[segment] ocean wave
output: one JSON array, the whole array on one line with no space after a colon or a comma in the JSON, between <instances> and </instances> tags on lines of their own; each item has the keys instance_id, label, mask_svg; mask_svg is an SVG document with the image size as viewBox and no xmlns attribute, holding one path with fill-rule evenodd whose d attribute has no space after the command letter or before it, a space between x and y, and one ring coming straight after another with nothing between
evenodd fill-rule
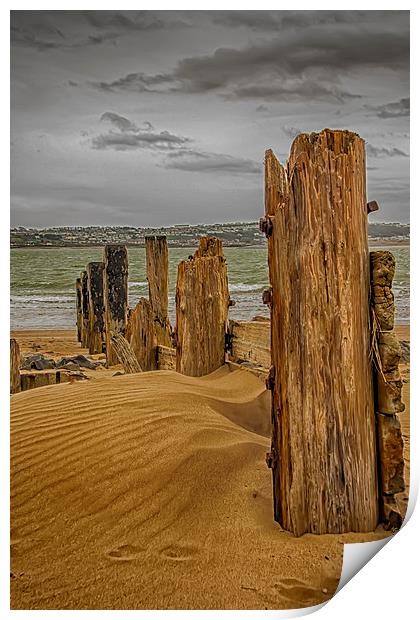
<instances>
[{"instance_id":1,"label":"ocean wave","mask_svg":"<svg viewBox=\"0 0 420 620\"><path fill-rule=\"evenodd\" d=\"M232 292L247 292L258 291L263 289L265 285L263 284L251 284L241 283L237 283L235 284L229 284L229 290Z\"/></svg>"},{"instance_id":2,"label":"ocean wave","mask_svg":"<svg viewBox=\"0 0 420 620\"><path fill-rule=\"evenodd\" d=\"M135 281L133 282L129 282L128 285L129 288L135 288L139 287L139 288L148 286L148 282L146 281L138 281L140 282Z\"/></svg>"}]
</instances>

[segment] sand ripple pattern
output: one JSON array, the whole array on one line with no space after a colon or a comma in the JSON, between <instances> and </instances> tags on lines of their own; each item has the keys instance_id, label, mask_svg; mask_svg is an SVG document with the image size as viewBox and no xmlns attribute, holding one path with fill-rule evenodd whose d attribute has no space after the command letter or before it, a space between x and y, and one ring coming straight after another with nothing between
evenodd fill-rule
<instances>
[{"instance_id":1,"label":"sand ripple pattern","mask_svg":"<svg viewBox=\"0 0 420 620\"><path fill-rule=\"evenodd\" d=\"M245 371L220 370L205 378L188 378L169 371L95 379L86 384L63 384L17 394L11 399L11 608L68 609L130 609L201 608L241 609L288 608L317 604L333 595L341 570L342 544L337 538L308 536L295 540L272 521L271 476L265 464L265 454L269 447L269 402L262 382Z\"/></svg>"}]
</instances>

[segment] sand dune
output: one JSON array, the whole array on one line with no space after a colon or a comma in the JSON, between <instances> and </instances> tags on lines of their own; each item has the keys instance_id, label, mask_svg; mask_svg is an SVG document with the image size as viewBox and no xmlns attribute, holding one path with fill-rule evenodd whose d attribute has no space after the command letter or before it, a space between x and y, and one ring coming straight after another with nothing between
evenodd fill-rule
<instances>
[{"instance_id":1,"label":"sand dune","mask_svg":"<svg viewBox=\"0 0 420 620\"><path fill-rule=\"evenodd\" d=\"M56 385L13 395L11 417L11 608L225 608L291 608L316 604L333 596L341 572L342 542L367 540L385 535L305 536L297 540L279 528L272 520L271 476L266 464L268 411L263 382L244 370L230 372L226 367L205 378L191 378L167 371L112 377L99 376L86 384Z\"/></svg>"}]
</instances>

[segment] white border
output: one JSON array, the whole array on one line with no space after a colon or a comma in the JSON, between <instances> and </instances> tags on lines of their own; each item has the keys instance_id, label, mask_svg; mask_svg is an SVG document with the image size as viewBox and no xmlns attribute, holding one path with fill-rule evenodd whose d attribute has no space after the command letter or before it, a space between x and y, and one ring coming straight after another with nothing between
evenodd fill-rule
<instances>
[{"instance_id":1,"label":"white border","mask_svg":"<svg viewBox=\"0 0 420 620\"><path fill-rule=\"evenodd\" d=\"M411 610L417 609L418 580L415 562L415 545L419 543L420 518L418 508L401 530L326 606L318 606L317 619L348 619L398 616L412 618ZM8 208L10 192L9 173L9 143L3 139L1 164L3 200L0 216L2 241L0 245L1 283L0 313L1 321L0 358L3 362L3 371L0 375L0 382L4 404L1 415L1 468L2 510L0 554L2 559L0 608L3 618L19 617L27 618L29 613L34 617L83 616L112 617L130 615L140 617L151 615L158 618L169 614L180 619L186 614L200 616L216 613L230 618L244 615L253 616L297 617L312 610L298 610L290 612L246 612L224 611L211 612L113 611L9 611L9 585L7 573L9 566L9 468L9 431L7 409L9 380L7 371L9 319L8 289L9 235L10 218ZM418 444L419 433L418 408L418 364L419 338L415 328L418 309L420 305L420 289L417 268L419 261L419 240L418 189L414 183L412 190L411 230L412 234L411 272L411 370L412 376L410 433L411 445L417 446L411 453L410 513L413 509L418 490L419 455ZM47 1L40 8L29 2L12 2L2 7L0 25L3 50L0 58L3 80L1 103L2 115L10 128L9 105L9 10L62 9L117 10L115 3L103 0L89 3L76 2L63 4ZM239 9L244 10L280 10L337 9L337 2L320 2L315 6L309 2L280 3L276 2L259 2L257 6L250 2L222 2L215 0L210 3L201 3L199 8L209 10ZM419 46L419 17L414 3L374 2L365 1L339 5L342 10L411 10L411 24L412 66L418 70ZM415 146L417 137L418 80L413 70L411 91L412 127L415 137L412 143L410 166L415 179L419 171L418 150ZM137 3L128 0L123 6L124 10L152 9L157 10L197 10L197 4L190 1L178 3L171 2ZM355 544L350 553L357 552Z\"/></svg>"}]
</instances>

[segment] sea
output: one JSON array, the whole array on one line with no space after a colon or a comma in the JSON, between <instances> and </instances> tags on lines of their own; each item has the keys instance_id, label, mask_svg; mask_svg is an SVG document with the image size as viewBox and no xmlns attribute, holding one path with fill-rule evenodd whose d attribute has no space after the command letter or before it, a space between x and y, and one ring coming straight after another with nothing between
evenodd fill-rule
<instances>
[{"instance_id":1,"label":"sea","mask_svg":"<svg viewBox=\"0 0 420 620\"><path fill-rule=\"evenodd\" d=\"M75 327L75 280L88 262L102 260L102 248L11 248L11 299L10 303L11 317L11 329L70 329ZM228 268L230 296L237 303L230 310L229 316L234 319L251 320L255 315L268 316L268 310L261 300L262 291L268 284L267 252L265 247L224 247ZM390 247L383 245L371 249L390 249L396 258L396 272L393 284L396 307L396 323L401 324L409 323L410 291L409 246L394 246ZM148 297L145 263L145 249L128 247L129 267L129 306L134 307L140 297ZM169 311L171 323L175 323L175 294L177 267L179 262L195 252L193 248L169 248Z\"/></svg>"}]
</instances>

